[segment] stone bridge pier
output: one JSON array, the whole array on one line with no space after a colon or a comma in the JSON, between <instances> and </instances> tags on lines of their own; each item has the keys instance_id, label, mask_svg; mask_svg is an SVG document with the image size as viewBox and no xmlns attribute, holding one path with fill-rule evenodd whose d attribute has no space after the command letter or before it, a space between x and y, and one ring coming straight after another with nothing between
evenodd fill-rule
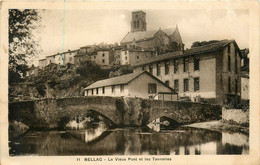
<instances>
[{"instance_id":1,"label":"stone bridge pier","mask_svg":"<svg viewBox=\"0 0 260 165\"><path fill-rule=\"evenodd\" d=\"M9 103L9 120L15 120L20 121L32 128L52 128L63 127L68 122L78 115L83 114L90 110L99 113L112 121L117 126L143 126L157 118L165 116L181 124L200 122L204 121L217 120L221 118L221 107L217 105L204 104L188 102L166 101L154 100L150 100L138 98L108 97L77 97L73 98L67 98L53 99L51 98L39 100Z\"/></svg>"}]
</instances>

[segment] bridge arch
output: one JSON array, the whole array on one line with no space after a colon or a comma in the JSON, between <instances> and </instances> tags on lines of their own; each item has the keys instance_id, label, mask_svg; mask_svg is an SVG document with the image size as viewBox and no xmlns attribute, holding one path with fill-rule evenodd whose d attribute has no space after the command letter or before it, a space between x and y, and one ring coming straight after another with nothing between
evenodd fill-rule
<instances>
[{"instance_id":1,"label":"bridge arch","mask_svg":"<svg viewBox=\"0 0 260 165\"><path fill-rule=\"evenodd\" d=\"M157 115L159 116L153 116L153 117L149 119L147 124L158 121L159 118L161 120L159 120L161 124L165 123L162 121L168 121L169 123L169 125L167 124L168 127L175 127L181 125L177 120L171 117L165 116L166 115L161 116Z\"/></svg>"}]
</instances>

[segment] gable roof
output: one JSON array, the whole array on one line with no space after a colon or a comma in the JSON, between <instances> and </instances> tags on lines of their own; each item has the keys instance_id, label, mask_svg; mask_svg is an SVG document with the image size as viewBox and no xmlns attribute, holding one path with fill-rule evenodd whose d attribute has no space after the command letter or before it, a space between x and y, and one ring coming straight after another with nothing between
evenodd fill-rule
<instances>
[{"instance_id":1,"label":"gable roof","mask_svg":"<svg viewBox=\"0 0 260 165\"><path fill-rule=\"evenodd\" d=\"M127 34L123 39L121 42L122 43L126 43L130 42L143 40L153 38L154 36L159 30L153 30L151 31L143 31L127 33ZM175 33L176 29L178 32L178 28L169 28L165 29L159 29L168 35L169 36ZM180 33L179 32L177 33L176 34L176 35Z\"/></svg>"},{"instance_id":2,"label":"gable roof","mask_svg":"<svg viewBox=\"0 0 260 165\"><path fill-rule=\"evenodd\" d=\"M239 49L235 41L236 40L224 40L210 44L189 49L182 51L171 52L164 54L163 54L152 59L148 61L134 65L134 67L136 67L147 64L157 62L164 60L171 59L171 58L187 56L199 54L206 53L219 50L223 48L230 43L233 42L238 49ZM241 54L240 52L239 54Z\"/></svg>"},{"instance_id":3,"label":"gable roof","mask_svg":"<svg viewBox=\"0 0 260 165\"><path fill-rule=\"evenodd\" d=\"M145 73L147 74L158 81L166 87L173 91L173 89L167 86L160 80L146 71L141 71L143 72L138 72L124 75L111 78L98 81L90 85L83 89L87 90L85 89L90 89L102 87L116 85L127 84L129 83L136 78L141 75Z\"/></svg>"}]
</instances>

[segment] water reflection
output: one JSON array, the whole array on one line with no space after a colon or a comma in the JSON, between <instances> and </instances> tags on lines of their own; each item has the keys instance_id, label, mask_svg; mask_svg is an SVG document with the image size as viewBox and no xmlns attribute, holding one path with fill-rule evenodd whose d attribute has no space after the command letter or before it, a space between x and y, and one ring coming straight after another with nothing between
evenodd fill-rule
<instances>
[{"instance_id":1,"label":"water reflection","mask_svg":"<svg viewBox=\"0 0 260 165\"><path fill-rule=\"evenodd\" d=\"M14 140L9 143L10 149L10 155L205 155L228 154L248 154L249 148L248 139L248 135L236 133L235 134L218 132L201 129L180 127L173 130L165 130L158 132L153 131L148 128L132 128L114 129L110 130L101 125L94 128L85 130L70 130L73 132L61 131L46 131L44 132L30 131L23 136Z\"/></svg>"},{"instance_id":2,"label":"water reflection","mask_svg":"<svg viewBox=\"0 0 260 165\"><path fill-rule=\"evenodd\" d=\"M159 118L158 118L154 120L147 125L150 129L154 131L159 132L162 130L168 129L172 129L177 127L180 125L177 122L169 118L165 117L161 117Z\"/></svg>"},{"instance_id":3,"label":"water reflection","mask_svg":"<svg viewBox=\"0 0 260 165\"><path fill-rule=\"evenodd\" d=\"M85 125L85 129L81 129L84 126L80 127L76 127L79 128L81 128L79 129L75 129L74 125L72 128L66 127L66 130L74 136L87 143L101 138L104 133L108 130L108 126L105 124L106 123L102 121L95 124L93 124L93 122L91 127L86 127Z\"/></svg>"}]
</instances>

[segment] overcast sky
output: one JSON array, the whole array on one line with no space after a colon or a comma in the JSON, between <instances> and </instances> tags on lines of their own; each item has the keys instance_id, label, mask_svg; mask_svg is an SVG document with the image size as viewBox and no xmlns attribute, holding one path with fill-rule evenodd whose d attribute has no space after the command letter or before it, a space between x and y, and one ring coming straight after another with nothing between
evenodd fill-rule
<instances>
[{"instance_id":1,"label":"overcast sky","mask_svg":"<svg viewBox=\"0 0 260 165\"><path fill-rule=\"evenodd\" d=\"M132 11L128 10L65 10L41 10L42 20L43 26L39 34L38 34L41 40L40 44L43 50L43 54L40 55L40 59L48 55L54 54L58 52L66 51L69 49L73 50L85 45L104 42L107 43L119 43L130 30L131 16ZM248 19L249 17L248 10L143 10L146 14L147 30L152 30L162 28L176 27L177 24L186 48L190 48L191 44L195 41L214 40L231 39L235 39L241 49L248 47L249 24Z\"/></svg>"}]
</instances>

